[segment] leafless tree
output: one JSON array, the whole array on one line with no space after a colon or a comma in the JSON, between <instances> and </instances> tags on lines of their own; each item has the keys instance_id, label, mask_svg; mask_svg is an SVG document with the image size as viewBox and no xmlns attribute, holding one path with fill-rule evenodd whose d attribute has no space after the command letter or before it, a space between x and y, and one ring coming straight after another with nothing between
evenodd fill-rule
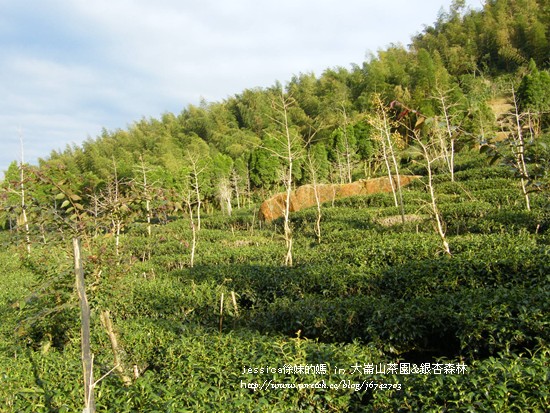
<instances>
[{"instance_id":1,"label":"leafless tree","mask_svg":"<svg viewBox=\"0 0 550 413\"><path fill-rule=\"evenodd\" d=\"M142 154L140 156L140 160L139 171L142 177L141 187L142 189L142 197L145 201L146 212L147 226L147 232L149 237L151 237L152 233L151 221L152 219L151 205L150 186L148 183L147 174L147 169L144 162Z\"/></svg>"},{"instance_id":2,"label":"leafless tree","mask_svg":"<svg viewBox=\"0 0 550 413\"><path fill-rule=\"evenodd\" d=\"M519 172L522 192L525 200L527 210L531 211L529 192L527 188L527 184L529 180L529 174L525 159L525 141L522 128L522 118L527 114L520 114L517 97L514 89L512 87L512 91L514 106L514 111L513 116L515 123L515 131L511 131L510 136L510 145L515 162L515 169Z\"/></svg>"},{"instance_id":3,"label":"leafless tree","mask_svg":"<svg viewBox=\"0 0 550 413\"><path fill-rule=\"evenodd\" d=\"M441 240L444 252L449 256L451 256L450 248L446 236L445 225L441 214L438 207L437 199L435 193L435 188L433 180L433 165L441 160L444 156L440 150L438 140L433 135L438 133L436 132L429 133L428 142L424 142L420 136L418 131L414 131L414 138L424 161L428 175L427 187L430 197L430 207L435 223L436 231Z\"/></svg>"},{"instance_id":4,"label":"leafless tree","mask_svg":"<svg viewBox=\"0 0 550 413\"><path fill-rule=\"evenodd\" d=\"M285 189L285 201L283 209L284 231L284 236L286 247L285 266L293 266L293 260L292 249L293 241L292 232L290 224L290 201L293 188L293 182L294 166L296 161L303 156L303 143L300 136L295 130L291 129L288 110L294 104L294 100L285 93L282 86L279 93L273 100L273 106L277 117L273 119L279 127L277 132L271 133L270 136L274 142L273 147L263 147L275 156L282 160L283 165L279 175Z\"/></svg>"},{"instance_id":5,"label":"leafless tree","mask_svg":"<svg viewBox=\"0 0 550 413\"><path fill-rule=\"evenodd\" d=\"M225 211L230 217L232 213L232 202L231 204L233 189L231 183L228 178L222 177L218 184L218 194L222 211Z\"/></svg>"},{"instance_id":6,"label":"leafless tree","mask_svg":"<svg viewBox=\"0 0 550 413\"><path fill-rule=\"evenodd\" d=\"M389 117L388 111L381 99L379 95L374 95L374 102L376 109L373 115L367 117L368 122L375 130L377 139L381 144L382 152L382 156L387 169L388 177L394 200L395 206L400 208L402 223L405 223L404 205L401 184L401 180L399 167L396 156L395 143L396 134L393 130L396 126Z\"/></svg>"},{"instance_id":7,"label":"leafless tree","mask_svg":"<svg viewBox=\"0 0 550 413\"><path fill-rule=\"evenodd\" d=\"M436 117L434 120L437 126L437 132L440 149L441 154L446 166L450 173L452 182L454 182L454 164L456 140L457 133L460 129L454 120L451 111L456 104L449 103L449 98L448 98L450 91L445 92L438 88L437 90L437 94L434 98L440 106L443 114L443 120L440 122Z\"/></svg>"},{"instance_id":8,"label":"leafless tree","mask_svg":"<svg viewBox=\"0 0 550 413\"><path fill-rule=\"evenodd\" d=\"M190 167L191 185L194 194L196 205L196 215L197 221L196 230L200 232L201 226L201 210L202 204L200 179L200 175L205 171L205 167L201 161L201 153L195 152L187 151L186 155L186 159L188 162Z\"/></svg>"},{"instance_id":9,"label":"leafless tree","mask_svg":"<svg viewBox=\"0 0 550 413\"><path fill-rule=\"evenodd\" d=\"M97 206L99 214L107 218L111 229L110 231L115 240L115 250L117 257L120 253L120 236L125 223L125 220L130 211L129 205L131 200L122 194L120 186L121 187L122 182L118 177L117 167L115 159L113 157L113 178L99 195L97 202Z\"/></svg>"},{"instance_id":10,"label":"leafless tree","mask_svg":"<svg viewBox=\"0 0 550 413\"><path fill-rule=\"evenodd\" d=\"M315 199L316 202L317 214L315 225L315 233L317 238L317 242L321 244L321 228L320 223L322 218L322 214L320 198L318 184L318 166L315 160L310 151L308 151L307 158L307 163L311 178L312 185Z\"/></svg>"},{"instance_id":11,"label":"leafless tree","mask_svg":"<svg viewBox=\"0 0 550 413\"><path fill-rule=\"evenodd\" d=\"M195 254L197 242L197 226L196 228L193 212L193 204L192 197L194 192L192 189L188 189L184 197L184 201L186 205L189 214L191 234L192 234L191 246L190 259L190 267L193 267L194 265Z\"/></svg>"},{"instance_id":12,"label":"leafless tree","mask_svg":"<svg viewBox=\"0 0 550 413\"><path fill-rule=\"evenodd\" d=\"M25 230L25 234L27 254L30 255L31 251L31 245L29 224L27 214L27 209L25 189L24 162L24 151L23 136L21 131L19 131L21 158L19 167L20 175L20 186L21 208L21 223Z\"/></svg>"},{"instance_id":13,"label":"leafless tree","mask_svg":"<svg viewBox=\"0 0 550 413\"><path fill-rule=\"evenodd\" d=\"M84 270L81 255L81 244L78 238L73 238L74 263L76 282L76 286L80 302L81 316L81 355L83 367L85 413L95 413L95 403L93 387L94 387L93 370L93 354L91 353L90 338L90 308L86 293Z\"/></svg>"},{"instance_id":14,"label":"leafless tree","mask_svg":"<svg viewBox=\"0 0 550 413\"><path fill-rule=\"evenodd\" d=\"M230 178L230 182L232 189L235 193L235 197L237 202L237 208L239 209L241 208L240 199L240 186L241 178L235 168L233 168L231 172Z\"/></svg>"}]
</instances>

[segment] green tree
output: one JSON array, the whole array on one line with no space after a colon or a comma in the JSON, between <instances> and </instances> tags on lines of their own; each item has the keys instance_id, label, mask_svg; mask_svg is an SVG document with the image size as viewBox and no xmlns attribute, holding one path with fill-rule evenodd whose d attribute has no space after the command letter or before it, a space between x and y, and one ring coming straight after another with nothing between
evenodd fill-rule
<instances>
[{"instance_id":1,"label":"green tree","mask_svg":"<svg viewBox=\"0 0 550 413\"><path fill-rule=\"evenodd\" d=\"M539 71L534 60L531 60L529 66L529 72L523 77L517 94L519 109L522 113L529 114L532 129L535 135L539 136L542 128L546 123L546 121L550 112L550 73L547 71Z\"/></svg>"},{"instance_id":2,"label":"green tree","mask_svg":"<svg viewBox=\"0 0 550 413\"><path fill-rule=\"evenodd\" d=\"M257 88L255 89L247 89L230 101L230 107L233 112L239 128L251 131L256 136L262 136L263 132L271 122L273 115L270 94L265 90Z\"/></svg>"},{"instance_id":3,"label":"green tree","mask_svg":"<svg viewBox=\"0 0 550 413\"><path fill-rule=\"evenodd\" d=\"M353 133L357 141L357 153L361 162L363 162L365 178L369 178L377 168L376 156L379 150L377 142L373 137L373 131L371 125L363 120L362 120L353 125Z\"/></svg>"},{"instance_id":4,"label":"green tree","mask_svg":"<svg viewBox=\"0 0 550 413\"><path fill-rule=\"evenodd\" d=\"M355 136L355 129L349 122L344 111L344 116L343 125L334 131L331 136L331 157L338 173L340 183L350 183L354 180L352 174L354 166L357 161L357 140Z\"/></svg>"},{"instance_id":5,"label":"green tree","mask_svg":"<svg viewBox=\"0 0 550 413\"><path fill-rule=\"evenodd\" d=\"M5 173L4 178L1 184L2 196L2 227L6 227L13 231L17 228L18 218L21 213L20 208L21 201L19 187L20 174L19 167L16 161L12 161Z\"/></svg>"}]
</instances>

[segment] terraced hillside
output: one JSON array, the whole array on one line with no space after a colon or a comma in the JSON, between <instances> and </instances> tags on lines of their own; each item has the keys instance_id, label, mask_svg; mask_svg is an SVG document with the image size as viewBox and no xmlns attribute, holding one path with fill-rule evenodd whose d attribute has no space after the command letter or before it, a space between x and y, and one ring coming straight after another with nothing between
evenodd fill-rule
<instances>
[{"instance_id":1,"label":"terraced hillside","mask_svg":"<svg viewBox=\"0 0 550 413\"><path fill-rule=\"evenodd\" d=\"M390 193L347 198L323 205L320 244L315 233L316 209L306 209L292 215L295 266L282 267L285 251L281 222L259 225L253 210L239 210L231 217L218 214L204 215L193 268L189 267L192 233L188 220L178 220L154 227L150 238L145 224L134 223L121 238L120 255L116 256L112 238L98 238L89 244L84 258L92 315L92 346L97 379L115 366L111 341L100 320L101 312L110 310L122 369L111 372L95 385L97 411L136 412L286 412L291 411L338 412L544 411L550 403L548 367L550 330L550 215L548 193L532 193L532 211L526 211L518 181L502 166L489 167L478 154L465 152L457 160L454 183L445 174L434 176L437 200L452 255L444 254L432 219L425 177L409 185L403 194L407 223L392 218L400 214ZM67 242L51 240L26 258L24 248L8 245L10 234L2 233L6 251L1 254L5 289L1 296L0 399L5 401L0 411L72 412L81 410L80 323L73 283L71 251ZM126 386L121 376L132 378Z\"/></svg>"}]
</instances>

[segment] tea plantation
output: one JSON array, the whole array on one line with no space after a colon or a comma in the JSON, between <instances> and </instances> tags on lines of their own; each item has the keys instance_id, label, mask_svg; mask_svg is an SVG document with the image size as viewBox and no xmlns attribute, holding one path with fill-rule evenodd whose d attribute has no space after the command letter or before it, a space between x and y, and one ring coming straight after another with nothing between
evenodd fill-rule
<instances>
[{"instance_id":1,"label":"tea plantation","mask_svg":"<svg viewBox=\"0 0 550 413\"><path fill-rule=\"evenodd\" d=\"M531 211L526 210L518 181L502 166L489 167L479 155L465 153L458 160L454 183L445 175L435 175L436 194L452 256L444 253L429 210L425 178L404 189L406 224L402 224L390 193L342 199L322 206L321 243L314 233L315 207L291 215L294 247L294 266L283 267L285 249L281 222L260 223L255 216L257 208L236 210L231 217L214 212L203 216L193 268L190 264L191 227L186 218L155 226L150 238L144 223L132 223L123 234L119 256L110 237L83 240L87 291L92 311L91 329L94 370L96 407L101 412L545 412L550 404L550 200L547 192L531 193ZM83 403L82 366L80 355L80 320L70 240L54 236L33 244L32 253L27 257L23 239L6 231L1 234L0 349L0 412L82 412ZM113 347L99 314L109 310L118 343L119 368L115 370Z\"/></svg>"}]
</instances>

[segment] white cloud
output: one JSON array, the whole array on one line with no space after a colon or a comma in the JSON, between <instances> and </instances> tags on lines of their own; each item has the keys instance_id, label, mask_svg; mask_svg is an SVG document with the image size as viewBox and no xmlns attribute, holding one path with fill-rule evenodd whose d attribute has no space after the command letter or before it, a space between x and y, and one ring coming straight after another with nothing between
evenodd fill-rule
<instances>
[{"instance_id":1,"label":"white cloud","mask_svg":"<svg viewBox=\"0 0 550 413\"><path fill-rule=\"evenodd\" d=\"M391 42L407 42L412 34L422 30L422 24L431 24L442 4L448 6L452 0L429 0L421 3L404 0L383 3L378 0L158 0L47 0L39 2L21 0L17 2L0 3L0 46L5 54L0 60L0 92L4 98L0 101L0 170L5 169L11 159L17 159L17 127L24 129L30 161L47 156L50 151L98 134L102 128L122 128L144 116L158 116L164 111L180 112L188 103L198 103L201 96L211 101L222 99L248 88L270 86L276 81L286 82L294 74L313 71L318 75L329 67L361 64L367 52L383 48Z\"/></svg>"}]
</instances>

